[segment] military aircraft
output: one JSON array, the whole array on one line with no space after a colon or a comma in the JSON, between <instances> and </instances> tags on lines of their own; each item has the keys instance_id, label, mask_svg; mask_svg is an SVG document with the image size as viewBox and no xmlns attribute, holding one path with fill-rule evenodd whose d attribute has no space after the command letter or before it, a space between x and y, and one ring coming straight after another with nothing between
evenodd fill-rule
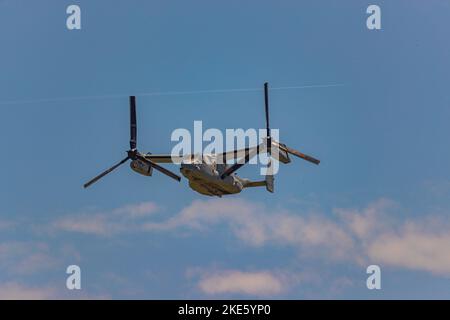
<instances>
[{"instance_id":1,"label":"military aircraft","mask_svg":"<svg viewBox=\"0 0 450 320\"><path fill-rule=\"evenodd\" d=\"M265 186L268 192L274 192L274 178L268 169L264 181L253 181L238 176L234 173L258 154L266 153L269 159L268 165L269 169L272 163L270 159L274 158L280 162L286 164L290 162L289 154L296 156L317 165L321 162L310 156L288 147L284 144L272 139L269 124L269 109L268 84L266 81L264 88L266 127L266 136L259 145L238 150L232 150L224 153L181 155L141 153L137 148L136 96L130 96L130 148L127 152L127 157L83 185L85 189L126 162L131 159L130 168L136 172L145 176L151 176L154 169L178 181L182 180L180 176L159 165L159 163L180 163L180 173L189 180L189 187L201 194L221 197L225 195L240 193L244 188ZM227 164L230 159L236 163Z\"/></svg>"}]
</instances>

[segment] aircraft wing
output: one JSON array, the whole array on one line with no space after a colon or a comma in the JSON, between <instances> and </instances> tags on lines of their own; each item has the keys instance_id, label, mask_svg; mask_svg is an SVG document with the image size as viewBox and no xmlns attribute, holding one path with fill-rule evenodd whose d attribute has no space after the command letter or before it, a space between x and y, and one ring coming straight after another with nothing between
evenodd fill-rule
<instances>
[{"instance_id":1,"label":"aircraft wing","mask_svg":"<svg viewBox=\"0 0 450 320\"><path fill-rule=\"evenodd\" d=\"M217 159L222 159L224 163L228 163L227 162L232 160L236 161L245 157L249 155L252 155L252 157L260 153L266 152L264 151L265 147L263 143L257 146L251 147L250 147L228 151L223 153L219 153L216 155Z\"/></svg>"},{"instance_id":2,"label":"aircraft wing","mask_svg":"<svg viewBox=\"0 0 450 320\"><path fill-rule=\"evenodd\" d=\"M246 164L254 157L260 153L265 152L265 151L261 149L265 149L264 145L259 145L255 147L232 151L228 158L225 154L226 160L235 159L233 158L234 156L236 160L240 160L234 164L226 168L226 170L222 173L221 177L222 179L227 176L228 176Z\"/></svg>"},{"instance_id":3,"label":"aircraft wing","mask_svg":"<svg viewBox=\"0 0 450 320\"><path fill-rule=\"evenodd\" d=\"M172 163L174 162L172 158L171 154L143 154L144 158L149 160L155 163ZM181 161L181 157L179 157L180 159ZM175 158L178 159L178 157Z\"/></svg>"},{"instance_id":4,"label":"aircraft wing","mask_svg":"<svg viewBox=\"0 0 450 320\"><path fill-rule=\"evenodd\" d=\"M229 161L236 160L236 161L245 157L249 157L248 160L259 154L263 154L267 152L267 147L265 141L257 146L244 148L244 149L233 150L223 153L217 154L217 158L225 159ZM281 162L286 163L290 162L289 158L287 154L283 149L286 146L272 139L272 157Z\"/></svg>"},{"instance_id":5,"label":"aircraft wing","mask_svg":"<svg viewBox=\"0 0 450 320\"><path fill-rule=\"evenodd\" d=\"M238 149L216 154L216 159L222 159L223 163L236 162L240 159L248 157L247 161L259 154L265 153L267 152L266 143L264 142L256 146ZM172 158L171 154L143 154L144 157L149 160L156 163L174 163L174 159L178 164L184 159L188 159L193 157L193 155L188 155L180 156ZM290 161L289 157L284 149L285 145L281 144L276 141L272 140L272 155L275 159L280 161L284 163L289 163Z\"/></svg>"},{"instance_id":6,"label":"aircraft wing","mask_svg":"<svg viewBox=\"0 0 450 320\"><path fill-rule=\"evenodd\" d=\"M227 161L236 161L240 159L245 157L246 155L251 154L255 155L263 151L259 151L266 148L262 144L261 145L249 148L227 151L229 152L219 153L215 155L217 159L222 159L224 164ZM195 156L188 154L183 156L179 156L172 158L171 154L143 154L143 157L155 163L174 163L176 160L178 164L183 160L189 159Z\"/></svg>"}]
</instances>

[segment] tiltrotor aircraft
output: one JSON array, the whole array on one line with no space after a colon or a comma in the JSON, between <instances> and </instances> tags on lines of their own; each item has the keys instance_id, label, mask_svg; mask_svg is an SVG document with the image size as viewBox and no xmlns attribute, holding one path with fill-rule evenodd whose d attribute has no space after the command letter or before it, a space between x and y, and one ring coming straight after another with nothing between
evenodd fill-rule
<instances>
[{"instance_id":1,"label":"tiltrotor aircraft","mask_svg":"<svg viewBox=\"0 0 450 320\"><path fill-rule=\"evenodd\" d=\"M182 180L180 176L159 165L159 163L180 163L180 173L188 179L190 188L204 195L220 197L226 195L240 193L244 188L265 186L269 192L274 192L274 178L269 170L263 181L253 181L237 176L235 172L250 161L254 156L266 152L270 160L274 158L280 162L286 164L290 162L289 153L317 165L321 161L288 147L284 144L272 139L269 124L269 115L268 84L264 82L266 129L266 137L263 142L256 146L238 150L232 150L224 153L210 154L174 156L170 154L161 154L141 153L137 149L136 96L130 96L130 147L125 158L83 185L85 189L129 160L131 169L140 174L147 176L152 176L153 168L178 181ZM226 164L230 159L236 162L232 164ZM269 169L271 164L269 159Z\"/></svg>"}]
</instances>

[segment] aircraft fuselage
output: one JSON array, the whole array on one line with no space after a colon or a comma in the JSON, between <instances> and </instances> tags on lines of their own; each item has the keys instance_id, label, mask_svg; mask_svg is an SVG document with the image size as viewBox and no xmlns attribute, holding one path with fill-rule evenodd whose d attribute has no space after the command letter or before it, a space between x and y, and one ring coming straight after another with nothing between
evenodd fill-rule
<instances>
[{"instance_id":1,"label":"aircraft fuselage","mask_svg":"<svg viewBox=\"0 0 450 320\"><path fill-rule=\"evenodd\" d=\"M192 164L183 164L182 162L180 170L183 176L189 180L189 187L199 193L204 195L215 196L220 196L230 194L235 194L241 192L244 187L243 183L237 176L233 175L228 176L222 179L220 176L220 172L214 168L215 166L204 163Z\"/></svg>"}]
</instances>

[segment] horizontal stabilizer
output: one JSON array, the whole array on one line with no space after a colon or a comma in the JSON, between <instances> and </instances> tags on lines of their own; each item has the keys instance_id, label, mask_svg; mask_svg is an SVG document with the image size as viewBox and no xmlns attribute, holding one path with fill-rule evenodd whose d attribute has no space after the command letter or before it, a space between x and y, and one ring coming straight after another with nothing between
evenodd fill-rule
<instances>
[{"instance_id":1,"label":"horizontal stabilizer","mask_svg":"<svg viewBox=\"0 0 450 320\"><path fill-rule=\"evenodd\" d=\"M257 187L266 186L266 181L264 180L262 181L249 181L245 183L244 187Z\"/></svg>"}]
</instances>

